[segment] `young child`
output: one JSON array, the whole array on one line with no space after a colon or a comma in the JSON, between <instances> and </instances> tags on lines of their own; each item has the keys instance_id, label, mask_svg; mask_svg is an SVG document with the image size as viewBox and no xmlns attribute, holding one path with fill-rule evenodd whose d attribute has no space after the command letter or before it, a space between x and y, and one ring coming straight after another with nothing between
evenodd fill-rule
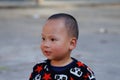
<instances>
[{"instance_id":1,"label":"young child","mask_svg":"<svg viewBox=\"0 0 120 80\"><path fill-rule=\"evenodd\" d=\"M41 37L42 35L41 49L43 53L47 58L48 59L43 62L35 65L32 72L30 77L29 80L95 80L94 74L90 68L83 63L79 61L78 61L70 56L73 49L75 49L77 42L79 32L78 27L78 25L76 19L72 16L68 14L64 13L58 13L60 14L55 14L49 17L47 21L42 30Z\"/></svg>"}]
</instances>

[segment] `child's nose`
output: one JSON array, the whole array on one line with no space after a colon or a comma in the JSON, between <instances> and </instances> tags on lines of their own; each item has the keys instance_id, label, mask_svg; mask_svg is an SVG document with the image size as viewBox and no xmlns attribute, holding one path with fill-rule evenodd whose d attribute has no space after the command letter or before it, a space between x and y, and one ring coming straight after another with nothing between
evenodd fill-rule
<instances>
[{"instance_id":1,"label":"child's nose","mask_svg":"<svg viewBox=\"0 0 120 80\"><path fill-rule=\"evenodd\" d=\"M49 48L50 46L50 42L49 41L45 41L43 44L43 45L45 48Z\"/></svg>"}]
</instances>

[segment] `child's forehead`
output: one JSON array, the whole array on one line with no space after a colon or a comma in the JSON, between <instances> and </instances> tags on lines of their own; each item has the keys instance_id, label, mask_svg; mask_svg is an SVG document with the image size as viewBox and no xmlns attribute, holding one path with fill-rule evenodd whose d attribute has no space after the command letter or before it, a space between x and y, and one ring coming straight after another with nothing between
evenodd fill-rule
<instances>
[{"instance_id":1,"label":"child's forehead","mask_svg":"<svg viewBox=\"0 0 120 80\"><path fill-rule=\"evenodd\" d=\"M62 18L58 18L60 19L51 19L47 20L46 25L47 23L58 24L64 24L65 26L65 20Z\"/></svg>"},{"instance_id":2,"label":"child's forehead","mask_svg":"<svg viewBox=\"0 0 120 80\"><path fill-rule=\"evenodd\" d=\"M41 34L41 36L47 37L51 37L49 38L54 37L65 37L63 36L67 37L68 36L66 32L64 30L63 32L59 31L43 31Z\"/></svg>"},{"instance_id":3,"label":"child's forehead","mask_svg":"<svg viewBox=\"0 0 120 80\"><path fill-rule=\"evenodd\" d=\"M55 20L57 19L51 19L50 21L49 19L43 27L42 32L41 34L45 35L52 34L60 34L65 35L63 34L68 34L68 32L67 31L64 23L63 20L59 19Z\"/></svg>"},{"instance_id":4,"label":"child's forehead","mask_svg":"<svg viewBox=\"0 0 120 80\"><path fill-rule=\"evenodd\" d=\"M48 29L61 30L62 29L63 30L64 29L65 31L66 28L64 20L60 19L51 19L47 21L43 27L43 29L49 28Z\"/></svg>"}]
</instances>

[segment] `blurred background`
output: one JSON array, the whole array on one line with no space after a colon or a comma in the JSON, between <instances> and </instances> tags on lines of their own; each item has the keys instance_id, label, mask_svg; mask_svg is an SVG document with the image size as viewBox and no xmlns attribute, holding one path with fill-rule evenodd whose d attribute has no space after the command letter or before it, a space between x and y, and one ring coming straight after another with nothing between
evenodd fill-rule
<instances>
[{"instance_id":1,"label":"blurred background","mask_svg":"<svg viewBox=\"0 0 120 80\"><path fill-rule=\"evenodd\" d=\"M42 55L40 48L39 49L41 39L40 36L42 27L44 24L46 20L50 15L61 12L68 13L74 16L77 20L79 25L79 29L80 33L77 48L73 51L72 56L83 62L89 66L91 67L95 74L97 80L120 80L120 0L0 0L0 80L28 80L29 78L30 73L32 72L32 68L36 63L40 62L46 58Z\"/></svg>"}]
</instances>

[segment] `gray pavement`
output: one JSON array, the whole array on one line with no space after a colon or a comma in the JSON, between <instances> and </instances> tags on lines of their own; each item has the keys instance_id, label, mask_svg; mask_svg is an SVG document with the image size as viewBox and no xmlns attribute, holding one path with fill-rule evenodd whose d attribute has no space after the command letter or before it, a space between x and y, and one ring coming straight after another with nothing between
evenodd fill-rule
<instances>
[{"instance_id":1,"label":"gray pavement","mask_svg":"<svg viewBox=\"0 0 120 80\"><path fill-rule=\"evenodd\" d=\"M89 6L85 7L80 6L76 7L72 6L67 6L63 8L61 7L53 8L55 7L37 8L21 8L15 9L17 8L11 9L0 9L0 80L28 80L29 76L29 75L32 70L33 65L45 59L45 58L42 54L39 48L40 41L40 37L41 29L47 18L49 16L52 14L60 12L64 12L69 13L76 17L77 21L78 19L80 33L77 48L73 51L72 56L82 61L91 67L95 73L97 80L119 80L120 78L120 57L119 59L120 53L120 5L110 5L104 6L106 5L102 6Z\"/></svg>"},{"instance_id":2,"label":"gray pavement","mask_svg":"<svg viewBox=\"0 0 120 80\"><path fill-rule=\"evenodd\" d=\"M50 6L56 7L60 7L61 5L66 6L72 5L77 6L81 6L96 5L107 5L116 4L120 4L120 0L43 0L43 2L39 4L38 0L0 0L0 8L7 8L22 7L33 7L40 6L40 7L44 6L48 6L52 7Z\"/></svg>"}]
</instances>

